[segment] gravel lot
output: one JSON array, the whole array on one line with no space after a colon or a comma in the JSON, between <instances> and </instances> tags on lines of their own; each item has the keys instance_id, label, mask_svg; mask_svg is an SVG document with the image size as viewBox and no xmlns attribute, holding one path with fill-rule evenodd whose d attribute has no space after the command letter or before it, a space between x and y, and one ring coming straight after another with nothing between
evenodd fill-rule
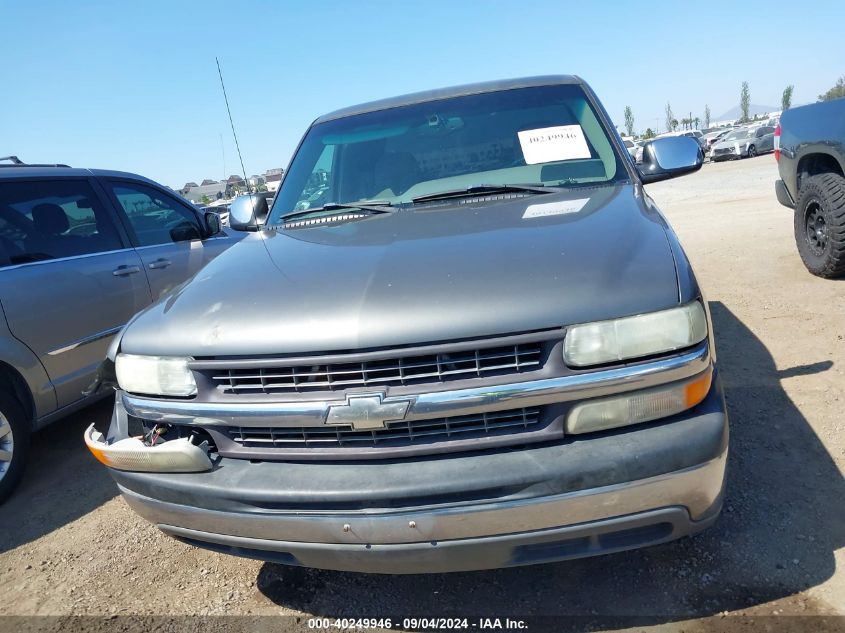
<instances>
[{"instance_id":1,"label":"gravel lot","mask_svg":"<svg viewBox=\"0 0 845 633\"><path fill-rule=\"evenodd\" d=\"M845 281L823 281L807 274L793 243L791 213L776 202L773 187L777 169L772 155L742 161L705 165L699 173L647 188L672 223L691 258L710 302L733 431L725 512L715 527L697 537L644 550L558 564L477 573L408 577L370 576L296 569L204 552L167 538L128 509L105 470L87 453L80 436L90 420L108 420L111 404L104 401L35 436L31 466L18 493L0 511L0 615L52 615L313 614L331 616L428 615L580 615L583 628L602 628L589 617L647 615L658 630L723 630L727 622L751 624L773 614L845 614L845 442L843 434L845 369ZM843 618L813 619L812 631L845 624Z\"/></svg>"}]
</instances>

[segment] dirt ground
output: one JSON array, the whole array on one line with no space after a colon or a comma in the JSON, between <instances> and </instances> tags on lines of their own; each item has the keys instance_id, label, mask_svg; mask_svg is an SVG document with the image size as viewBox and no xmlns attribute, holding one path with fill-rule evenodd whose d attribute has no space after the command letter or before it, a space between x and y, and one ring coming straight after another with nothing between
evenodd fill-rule
<instances>
[{"instance_id":1,"label":"dirt ground","mask_svg":"<svg viewBox=\"0 0 845 633\"><path fill-rule=\"evenodd\" d=\"M170 539L129 511L105 470L87 452L80 437L88 422L110 416L110 402L100 403L36 435L29 469L17 494L0 509L0 615L133 615L118 622L144 622L136 616L175 615L259 615L286 614L334 616L427 615L575 615L586 630L623 626L589 618L644 616L637 628L653 625L657 630L724 630L729 623L777 622L771 615L826 615L828 619L791 619L791 623L814 622L805 631L845 624L845 600L845 435L843 431L845 404L845 281L824 281L807 274L794 247L791 212L776 202L773 187L777 172L772 155L731 163L707 164L697 174L647 187L674 227L691 258L711 306L732 429L728 487L724 511L715 527L696 537L648 549L564 563L486 572L408 577L361 575L290 568L202 551Z\"/></svg>"}]
</instances>

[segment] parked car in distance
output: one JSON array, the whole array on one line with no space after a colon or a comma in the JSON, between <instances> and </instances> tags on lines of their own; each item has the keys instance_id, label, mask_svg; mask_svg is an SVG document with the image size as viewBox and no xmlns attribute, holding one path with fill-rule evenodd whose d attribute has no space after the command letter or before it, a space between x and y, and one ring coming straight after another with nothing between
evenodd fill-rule
<instances>
[{"instance_id":1,"label":"parked car in distance","mask_svg":"<svg viewBox=\"0 0 845 633\"><path fill-rule=\"evenodd\" d=\"M696 141L703 152L706 152L707 147L704 141L702 132L697 129L693 130L684 130L669 132L665 132L656 136L656 138L662 138L680 136L692 138Z\"/></svg>"},{"instance_id":2,"label":"parked car in distance","mask_svg":"<svg viewBox=\"0 0 845 633\"><path fill-rule=\"evenodd\" d=\"M732 130L730 128L728 129L715 130L704 134L703 138L705 142L705 151L709 152L713 145L720 140Z\"/></svg>"},{"instance_id":3,"label":"parked car in distance","mask_svg":"<svg viewBox=\"0 0 845 633\"><path fill-rule=\"evenodd\" d=\"M252 233L163 303L143 311L114 341L100 375L118 386L113 422L105 433L90 426L84 441L114 477L131 508L166 532L196 546L293 565L363 572L422 573L505 567L600 554L660 543L698 532L715 522L721 505L729 433L707 305L679 242L643 185L701 169L703 155L692 138L662 138L646 144L642 165L636 168L593 91L578 77L552 76L493 82L424 92L346 108L317 118L300 143L269 213L261 198L242 196L231 205L230 225ZM326 187L321 206L306 206L317 182Z\"/></svg>"},{"instance_id":4,"label":"parked car in distance","mask_svg":"<svg viewBox=\"0 0 845 633\"><path fill-rule=\"evenodd\" d=\"M697 140L703 137L701 130L696 129L694 130L678 130L670 132L664 132L658 135L654 138L663 138L670 137L683 136L693 138Z\"/></svg>"},{"instance_id":5,"label":"parked car in distance","mask_svg":"<svg viewBox=\"0 0 845 633\"><path fill-rule=\"evenodd\" d=\"M643 140L636 140L630 137L623 136L622 139L625 147L630 156L634 159L635 163L640 163L642 160Z\"/></svg>"},{"instance_id":6,"label":"parked car in distance","mask_svg":"<svg viewBox=\"0 0 845 633\"><path fill-rule=\"evenodd\" d=\"M774 150L774 128L767 126L743 127L731 131L719 141L713 144L710 157L712 161L717 161L733 159L754 157Z\"/></svg>"},{"instance_id":7,"label":"parked car in distance","mask_svg":"<svg viewBox=\"0 0 845 633\"><path fill-rule=\"evenodd\" d=\"M23 473L31 433L109 393L82 394L91 383L111 339L134 315L195 274L203 266L242 235L220 233L216 214L200 215L196 208L148 178L124 172L70 168L66 166L29 166L16 159L0 167L0 410L0 503L10 494Z\"/></svg>"},{"instance_id":8,"label":"parked car in distance","mask_svg":"<svg viewBox=\"0 0 845 633\"><path fill-rule=\"evenodd\" d=\"M762 125L753 130L753 137L747 145L745 157L753 157L762 154L774 151L774 137L775 127L767 125Z\"/></svg>"},{"instance_id":9,"label":"parked car in distance","mask_svg":"<svg viewBox=\"0 0 845 633\"><path fill-rule=\"evenodd\" d=\"M774 185L778 202L794 210L794 234L798 250L804 264L812 274L826 278L845 276L845 98L788 109L782 113L775 135L775 152L780 178Z\"/></svg>"}]
</instances>

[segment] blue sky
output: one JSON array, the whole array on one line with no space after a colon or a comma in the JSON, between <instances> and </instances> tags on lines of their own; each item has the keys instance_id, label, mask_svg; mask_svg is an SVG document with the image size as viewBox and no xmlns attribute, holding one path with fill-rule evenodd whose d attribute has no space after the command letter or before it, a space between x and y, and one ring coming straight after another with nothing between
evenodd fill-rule
<instances>
[{"instance_id":1,"label":"blue sky","mask_svg":"<svg viewBox=\"0 0 845 633\"><path fill-rule=\"evenodd\" d=\"M617 124L622 125L624 105L633 107L637 130L663 123L663 105L669 100L676 115L702 116L706 103L715 117L738 104L741 81L750 82L752 104L779 105L783 87L795 84L794 103L812 102L845 74L845 2L662 2L470 1L240 2L26 1L0 0L0 40L5 45L0 75L0 155L15 154L30 162L56 162L137 172L174 187L240 172L214 61L219 56L248 174L286 165L304 129L317 115L346 105L418 90L496 78L555 73L578 73L591 84Z\"/></svg>"}]
</instances>

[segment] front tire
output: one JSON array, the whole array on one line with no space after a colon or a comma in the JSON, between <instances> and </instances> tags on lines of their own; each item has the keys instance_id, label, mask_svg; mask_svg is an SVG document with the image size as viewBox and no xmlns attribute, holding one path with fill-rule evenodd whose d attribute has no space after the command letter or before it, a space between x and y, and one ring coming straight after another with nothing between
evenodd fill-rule
<instances>
[{"instance_id":1,"label":"front tire","mask_svg":"<svg viewBox=\"0 0 845 633\"><path fill-rule=\"evenodd\" d=\"M749 158L752 158L757 156L757 151L754 145L750 145L748 149L747 154Z\"/></svg>"},{"instance_id":2,"label":"front tire","mask_svg":"<svg viewBox=\"0 0 845 633\"><path fill-rule=\"evenodd\" d=\"M794 217L794 230L797 247L802 260L809 272L822 278L833 278L845 275L845 178L836 174L826 173L806 178L801 187Z\"/></svg>"},{"instance_id":3,"label":"front tire","mask_svg":"<svg viewBox=\"0 0 845 633\"><path fill-rule=\"evenodd\" d=\"M30 430L29 424L18 401L8 393L0 393L0 505L4 502L11 494L21 479L27 459L29 450Z\"/></svg>"}]
</instances>

